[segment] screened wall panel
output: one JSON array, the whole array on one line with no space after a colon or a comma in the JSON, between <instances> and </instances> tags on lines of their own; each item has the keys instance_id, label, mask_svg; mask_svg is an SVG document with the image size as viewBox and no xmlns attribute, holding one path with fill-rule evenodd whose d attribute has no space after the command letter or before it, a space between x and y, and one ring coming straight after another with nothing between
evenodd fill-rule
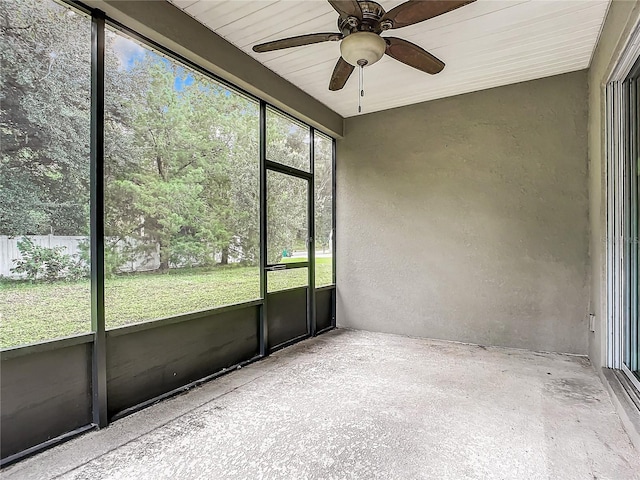
<instances>
[{"instance_id":1,"label":"screened wall panel","mask_svg":"<svg viewBox=\"0 0 640 480\"><path fill-rule=\"evenodd\" d=\"M308 181L303 179L272 171L267 171L267 264L308 262L308 216L307 212L308 192Z\"/></svg>"},{"instance_id":2,"label":"screened wall panel","mask_svg":"<svg viewBox=\"0 0 640 480\"><path fill-rule=\"evenodd\" d=\"M254 357L259 354L259 309L255 305L222 313L213 313L194 319L133 332L111 330L107 338L108 406L110 416L150 399Z\"/></svg>"},{"instance_id":3,"label":"screened wall panel","mask_svg":"<svg viewBox=\"0 0 640 480\"><path fill-rule=\"evenodd\" d=\"M266 140L266 155L268 160L301 170L309 172L311 164L309 141L310 143L310 130L309 126L295 120L269 107L266 116L267 123Z\"/></svg>"},{"instance_id":4,"label":"screened wall panel","mask_svg":"<svg viewBox=\"0 0 640 480\"><path fill-rule=\"evenodd\" d=\"M267 280L268 292L271 293L279 291L302 287L307 287L309 283L308 276L308 270L307 266L302 268L298 268L272 271L267 272Z\"/></svg>"},{"instance_id":5,"label":"screened wall panel","mask_svg":"<svg viewBox=\"0 0 640 480\"><path fill-rule=\"evenodd\" d=\"M16 356L9 352L3 352L1 356L1 369L0 396L2 404L1 412L1 455L3 459L33 446L64 434L91 423L91 343L82 343L74 345L59 347L55 346L49 350Z\"/></svg>"},{"instance_id":6,"label":"screened wall panel","mask_svg":"<svg viewBox=\"0 0 640 480\"><path fill-rule=\"evenodd\" d=\"M105 64L105 306L107 328L248 301L259 298L259 104L241 94L115 30L107 30Z\"/></svg>"},{"instance_id":7,"label":"screened wall panel","mask_svg":"<svg viewBox=\"0 0 640 480\"><path fill-rule=\"evenodd\" d=\"M89 267L89 162L91 74L91 19L86 15L51 0L1 0L0 66L0 349L91 331Z\"/></svg>"},{"instance_id":8,"label":"screened wall panel","mask_svg":"<svg viewBox=\"0 0 640 480\"><path fill-rule=\"evenodd\" d=\"M307 321L307 288L297 288L268 294L267 309L267 314L269 322L268 338L269 342L269 349L272 350L285 343L305 335L309 333Z\"/></svg>"},{"instance_id":9,"label":"screened wall panel","mask_svg":"<svg viewBox=\"0 0 640 480\"><path fill-rule=\"evenodd\" d=\"M314 168L315 246L315 287L334 284L333 260L333 237L334 233L333 228L334 221L333 216L333 140L317 132L314 139Z\"/></svg>"},{"instance_id":10,"label":"screened wall panel","mask_svg":"<svg viewBox=\"0 0 640 480\"><path fill-rule=\"evenodd\" d=\"M316 323L317 331L321 331L330 327L333 325L334 308L333 308L335 300L335 288L327 288L325 289L317 290L315 299L316 305Z\"/></svg>"}]
</instances>

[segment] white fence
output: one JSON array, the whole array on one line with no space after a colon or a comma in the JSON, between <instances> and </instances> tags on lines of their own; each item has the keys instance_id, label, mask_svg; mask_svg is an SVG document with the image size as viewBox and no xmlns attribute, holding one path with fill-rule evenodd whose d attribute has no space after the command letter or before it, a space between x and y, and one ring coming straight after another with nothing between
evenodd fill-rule
<instances>
[{"instance_id":1,"label":"white fence","mask_svg":"<svg viewBox=\"0 0 640 480\"><path fill-rule=\"evenodd\" d=\"M22 258L17 245L22 236L14 237L0 235L0 277L15 278L21 278L25 276L12 273L11 269L16 266L13 260ZM63 253L69 255L81 254L79 244L84 241L88 241L88 237L84 236L26 235L35 245L51 248L60 246L64 247ZM119 270L123 272L139 272L157 270L160 265L160 252L158 246L155 251L145 254L139 253L130 261L120 265ZM229 263L241 262L243 256L242 249L238 247L230 253L228 259ZM136 240L128 239L118 246L124 250L126 243L129 248L134 247ZM219 251L213 254L214 261L221 262L221 254ZM328 253L332 252L332 233L331 231ZM317 252L319 256L323 256L324 252Z\"/></svg>"},{"instance_id":2,"label":"white fence","mask_svg":"<svg viewBox=\"0 0 640 480\"><path fill-rule=\"evenodd\" d=\"M0 235L0 276L11 278L20 278L24 276L13 274L10 270L15 267L14 259L20 259L21 255L16 243L23 237L12 237ZM62 252L68 255L80 254L79 244L83 241L87 241L89 237L81 236L28 235L27 237L36 245L51 248L61 246L66 248ZM120 266L120 270L124 272L156 270L160 265L159 256L159 252L154 252L148 256L140 255L133 261Z\"/></svg>"},{"instance_id":3,"label":"white fence","mask_svg":"<svg viewBox=\"0 0 640 480\"><path fill-rule=\"evenodd\" d=\"M15 278L19 278L19 275L13 274L10 270L16 266L13 260L21 258L20 251L18 250L17 243L22 237L18 237L0 236L0 276ZM66 247L63 253L71 255L80 253L78 246L87 237L79 236L65 236L39 235L37 236L26 236L36 245L51 248L58 246Z\"/></svg>"}]
</instances>

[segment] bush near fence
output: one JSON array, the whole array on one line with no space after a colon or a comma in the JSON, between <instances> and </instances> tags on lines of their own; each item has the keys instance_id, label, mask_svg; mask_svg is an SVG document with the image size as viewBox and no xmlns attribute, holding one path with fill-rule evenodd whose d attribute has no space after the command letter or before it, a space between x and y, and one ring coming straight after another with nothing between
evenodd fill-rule
<instances>
[{"instance_id":1,"label":"bush near fence","mask_svg":"<svg viewBox=\"0 0 640 480\"><path fill-rule=\"evenodd\" d=\"M82 244L89 241L89 236L28 235L12 237L12 236L0 235L0 278L25 279L25 275L16 273L11 271L17 264L13 261L23 258L17 246L21 238L27 238L35 245L52 249L58 247L64 247L63 253L70 256L80 256L82 252ZM118 266L117 270L122 273L145 272L157 270L160 266L160 250L158 245L155 250L148 253L127 254L122 255L128 259ZM124 252L130 252L135 250L137 240L131 239L126 239L117 243L118 249ZM237 263L242 261L243 252L239 250L228 256L228 263ZM221 262L221 252L214 252L212 255L216 262ZM181 268L181 265L171 265L175 268Z\"/></svg>"}]
</instances>

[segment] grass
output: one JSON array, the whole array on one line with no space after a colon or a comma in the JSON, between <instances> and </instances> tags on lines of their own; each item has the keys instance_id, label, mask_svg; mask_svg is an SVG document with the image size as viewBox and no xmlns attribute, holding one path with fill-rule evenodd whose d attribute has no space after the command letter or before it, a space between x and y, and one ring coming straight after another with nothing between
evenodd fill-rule
<instances>
[{"instance_id":1,"label":"grass","mask_svg":"<svg viewBox=\"0 0 640 480\"><path fill-rule=\"evenodd\" d=\"M224 266L205 269L172 270L165 274L143 274L119 276L105 281L105 313L107 329L144 321L253 300L260 298L259 271L257 267ZM71 283L34 284L8 281L0 283L0 348L6 348L90 331L90 284L88 280ZM307 284L307 269L303 268L268 273L269 292ZM318 258L316 264L316 285L325 285L331 283L331 258Z\"/></svg>"}]
</instances>

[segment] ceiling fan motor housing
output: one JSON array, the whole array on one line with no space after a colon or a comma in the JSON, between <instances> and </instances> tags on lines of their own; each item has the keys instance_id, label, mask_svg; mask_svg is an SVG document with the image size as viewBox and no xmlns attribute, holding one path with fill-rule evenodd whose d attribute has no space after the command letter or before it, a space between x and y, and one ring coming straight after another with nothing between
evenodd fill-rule
<instances>
[{"instance_id":1,"label":"ceiling fan motor housing","mask_svg":"<svg viewBox=\"0 0 640 480\"><path fill-rule=\"evenodd\" d=\"M361 13L358 17L352 16L340 16L338 19L338 28L345 36L358 31L366 31L378 33L385 29L380 22L385 13L384 8L376 2L366 0L358 1Z\"/></svg>"},{"instance_id":2,"label":"ceiling fan motor housing","mask_svg":"<svg viewBox=\"0 0 640 480\"><path fill-rule=\"evenodd\" d=\"M354 66L361 66L370 65L377 62L384 55L386 48L386 42L377 34L370 32L355 32L343 39L340 45L341 54L345 61Z\"/></svg>"}]
</instances>

